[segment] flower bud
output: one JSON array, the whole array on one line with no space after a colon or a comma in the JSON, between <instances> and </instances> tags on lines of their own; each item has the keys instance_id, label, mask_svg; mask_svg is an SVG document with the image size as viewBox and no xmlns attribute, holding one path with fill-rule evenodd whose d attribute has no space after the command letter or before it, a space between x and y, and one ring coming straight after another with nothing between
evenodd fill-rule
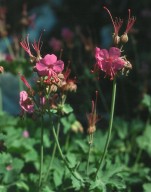
<instances>
[{"instance_id":1,"label":"flower bud","mask_svg":"<svg viewBox=\"0 0 151 192\"><path fill-rule=\"evenodd\" d=\"M88 134L90 134L90 135L94 133L96 130L96 126L94 124L92 127L91 125L88 129Z\"/></svg>"},{"instance_id":2,"label":"flower bud","mask_svg":"<svg viewBox=\"0 0 151 192\"><path fill-rule=\"evenodd\" d=\"M73 82L75 81L69 80L71 81L65 82L67 83L63 85L62 88L63 91L76 92L77 88L77 85Z\"/></svg>"},{"instance_id":3,"label":"flower bud","mask_svg":"<svg viewBox=\"0 0 151 192\"><path fill-rule=\"evenodd\" d=\"M50 86L50 92L57 92L57 86L53 84Z\"/></svg>"},{"instance_id":4,"label":"flower bud","mask_svg":"<svg viewBox=\"0 0 151 192\"><path fill-rule=\"evenodd\" d=\"M120 41L120 37L117 35L113 34L113 41L114 45L118 45Z\"/></svg>"},{"instance_id":5,"label":"flower bud","mask_svg":"<svg viewBox=\"0 0 151 192\"><path fill-rule=\"evenodd\" d=\"M125 33L120 37L120 41L123 43L127 43L128 41L128 37L127 33Z\"/></svg>"}]
</instances>

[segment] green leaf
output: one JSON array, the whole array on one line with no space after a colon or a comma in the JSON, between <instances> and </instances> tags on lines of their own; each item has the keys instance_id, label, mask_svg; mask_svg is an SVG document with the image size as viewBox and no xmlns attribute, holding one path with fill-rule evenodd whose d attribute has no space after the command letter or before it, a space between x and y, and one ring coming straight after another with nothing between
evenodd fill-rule
<instances>
[{"instance_id":1,"label":"green leaf","mask_svg":"<svg viewBox=\"0 0 151 192\"><path fill-rule=\"evenodd\" d=\"M42 192L56 192L52 190L48 187L48 186L45 186L42 190Z\"/></svg>"},{"instance_id":2,"label":"green leaf","mask_svg":"<svg viewBox=\"0 0 151 192\"><path fill-rule=\"evenodd\" d=\"M83 186L81 182L76 179L75 177L71 176L72 184L73 188L77 191L79 191L82 186Z\"/></svg>"},{"instance_id":3,"label":"green leaf","mask_svg":"<svg viewBox=\"0 0 151 192\"><path fill-rule=\"evenodd\" d=\"M138 137L137 138L136 140L140 148L146 151L151 158L151 125L150 125L146 126L146 127L144 131L143 135L142 135Z\"/></svg>"},{"instance_id":4,"label":"green leaf","mask_svg":"<svg viewBox=\"0 0 151 192\"><path fill-rule=\"evenodd\" d=\"M57 171L54 171L53 175L53 179L56 187L57 187L62 184L63 174Z\"/></svg>"},{"instance_id":5,"label":"green leaf","mask_svg":"<svg viewBox=\"0 0 151 192\"><path fill-rule=\"evenodd\" d=\"M23 168L24 164L23 160L16 158L14 158L12 163L12 167L15 171L19 173L21 170Z\"/></svg>"},{"instance_id":6,"label":"green leaf","mask_svg":"<svg viewBox=\"0 0 151 192\"><path fill-rule=\"evenodd\" d=\"M54 160L52 170L53 168L53 180L55 184L56 187L60 185L61 185L65 170L64 164L61 162L56 158Z\"/></svg>"},{"instance_id":7,"label":"green leaf","mask_svg":"<svg viewBox=\"0 0 151 192\"><path fill-rule=\"evenodd\" d=\"M48 134L44 134L43 141L44 139L44 146L48 148L52 145L51 144L50 139Z\"/></svg>"},{"instance_id":8,"label":"green leaf","mask_svg":"<svg viewBox=\"0 0 151 192\"><path fill-rule=\"evenodd\" d=\"M72 112L73 110L73 108L68 104L64 104L63 109L62 107L62 111L66 114L68 114Z\"/></svg>"},{"instance_id":9,"label":"green leaf","mask_svg":"<svg viewBox=\"0 0 151 192\"><path fill-rule=\"evenodd\" d=\"M101 179L99 179L95 181L91 181L90 184L90 190L99 189L103 192L106 192L106 188L105 183L102 182Z\"/></svg>"},{"instance_id":10,"label":"green leaf","mask_svg":"<svg viewBox=\"0 0 151 192\"><path fill-rule=\"evenodd\" d=\"M151 106L151 96L147 94L144 94L144 96L141 103L146 107L150 108Z\"/></svg>"},{"instance_id":11,"label":"green leaf","mask_svg":"<svg viewBox=\"0 0 151 192\"><path fill-rule=\"evenodd\" d=\"M151 192L151 183L147 183L143 184L143 186L144 192Z\"/></svg>"},{"instance_id":12,"label":"green leaf","mask_svg":"<svg viewBox=\"0 0 151 192\"><path fill-rule=\"evenodd\" d=\"M76 120L76 118L74 114L72 113L68 115L69 116L63 117L61 118L61 122L64 127L63 131L65 135L69 130L70 130L73 124Z\"/></svg>"},{"instance_id":13,"label":"green leaf","mask_svg":"<svg viewBox=\"0 0 151 192\"><path fill-rule=\"evenodd\" d=\"M7 188L4 186L0 185L0 192L7 192Z\"/></svg>"},{"instance_id":14,"label":"green leaf","mask_svg":"<svg viewBox=\"0 0 151 192\"><path fill-rule=\"evenodd\" d=\"M29 186L23 181L17 181L16 184L17 188L22 190L29 191Z\"/></svg>"},{"instance_id":15,"label":"green leaf","mask_svg":"<svg viewBox=\"0 0 151 192\"><path fill-rule=\"evenodd\" d=\"M88 152L88 145L81 140L75 140L75 144L79 146L85 154L86 153Z\"/></svg>"},{"instance_id":16,"label":"green leaf","mask_svg":"<svg viewBox=\"0 0 151 192\"><path fill-rule=\"evenodd\" d=\"M37 151L33 148L31 149L29 149L31 150L27 152L23 155L23 159L24 158L26 162L37 162L38 158L38 156Z\"/></svg>"},{"instance_id":17,"label":"green leaf","mask_svg":"<svg viewBox=\"0 0 151 192\"><path fill-rule=\"evenodd\" d=\"M77 160L75 154L73 153L68 152L66 156L66 157L69 162L71 167L74 167L77 162Z\"/></svg>"}]
</instances>

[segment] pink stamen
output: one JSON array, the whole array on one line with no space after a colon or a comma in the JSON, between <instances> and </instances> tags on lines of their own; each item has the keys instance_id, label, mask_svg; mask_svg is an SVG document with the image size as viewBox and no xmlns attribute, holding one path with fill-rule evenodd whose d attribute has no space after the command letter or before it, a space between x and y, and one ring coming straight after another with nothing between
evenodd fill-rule
<instances>
[{"instance_id":1,"label":"pink stamen","mask_svg":"<svg viewBox=\"0 0 151 192\"><path fill-rule=\"evenodd\" d=\"M34 42L32 45L32 46L39 56L40 52L42 46L41 39L43 33L42 32L39 38L38 43L35 41ZM45 30L44 29L44 31L45 31Z\"/></svg>"},{"instance_id":2,"label":"pink stamen","mask_svg":"<svg viewBox=\"0 0 151 192\"><path fill-rule=\"evenodd\" d=\"M131 15L131 11L132 10L128 9L128 14L129 12L128 16L129 14L127 26L125 32L126 33L128 33L130 29L131 29L134 24L136 20L137 19L133 16L134 17L129 16Z\"/></svg>"},{"instance_id":3,"label":"pink stamen","mask_svg":"<svg viewBox=\"0 0 151 192\"><path fill-rule=\"evenodd\" d=\"M20 42L20 44L25 51L30 55L28 56L33 56L31 53L29 43L29 35L27 35L26 39Z\"/></svg>"},{"instance_id":4,"label":"pink stamen","mask_svg":"<svg viewBox=\"0 0 151 192\"><path fill-rule=\"evenodd\" d=\"M108 13L110 17L114 28L114 32L116 36L117 36L120 29L123 23L123 20L119 18L116 17L115 20L116 21L114 21L112 16L109 10L104 6L104 10L105 8Z\"/></svg>"}]
</instances>

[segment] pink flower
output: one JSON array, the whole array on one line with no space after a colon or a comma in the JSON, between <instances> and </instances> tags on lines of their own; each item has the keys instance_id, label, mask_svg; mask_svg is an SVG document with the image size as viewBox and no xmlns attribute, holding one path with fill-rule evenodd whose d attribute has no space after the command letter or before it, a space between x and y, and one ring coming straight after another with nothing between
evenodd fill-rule
<instances>
[{"instance_id":1,"label":"pink flower","mask_svg":"<svg viewBox=\"0 0 151 192\"><path fill-rule=\"evenodd\" d=\"M11 171L12 170L12 166L11 165L7 165L6 168L7 171Z\"/></svg>"},{"instance_id":2,"label":"pink flower","mask_svg":"<svg viewBox=\"0 0 151 192\"><path fill-rule=\"evenodd\" d=\"M29 136L29 132L26 130L24 130L22 135L23 135L24 138L28 138Z\"/></svg>"},{"instance_id":3,"label":"pink flower","mask_svg":"<svg viewBox=\"0 0 151 192\"><path fill-rule=\"evenodd\" d=\"M116 75L119 70L123 69L126 63L126 61L121 57L119 56L121 56L121 52L119 48L113 47L110 48L109 51L105 49L101 49L97 47L96 50L95 56L97 63L96 63L101 70L105 72L107 76L110 76L110 79L113 80L115 75Z\"/></svg>"},{"instance_id":4,"label":"pink flower","mask_svg":"<svg viewBox=\"0 0 151 192\"><path fill-rule=\"evenodd\" d=\"M41 76L42 76L56 77L56 73L57 74L63 71L64 67L64 62L60 60L57 60L57 57L53 54L49 55L51 54L47 54L45 57L37 62L36 65L35 69L36 69L38 74Z\"/></svg>"},{"instance_id":5,"label":"pink flower","mask_svg":"<svg viewBox=\"0 0 151 192\"><path fill-rule=\"evenodd\" d=\"M34 111L34 105L31 99L30 97L29 99L28 93L25 91L21 91L20 94L20 102L19 103L22 109L27 112L29 113L33 113Z\"/></svg>"},{"instance_id":6,"label":"pink flower","mask_svg":"<svg viewBox=\"0 0 151 192\"><path fill-rule=\"evenodd\" d=\"M59 40L55 38L52 38L49 43L49 44L53 49L55 51L60 51L62 47L62 42Z\"/></svg>"},{"instance_id":7,"label":"pink flower","mask_svg":"<svg viewBox=\"0 0 151 192\"><path fill-rule=\"evenodd\" d=\"M68 28L63 28L61 34L64 40L67 41L67 42L72 40L74 35L72 31Z\"/></svg>"}]
</instances>

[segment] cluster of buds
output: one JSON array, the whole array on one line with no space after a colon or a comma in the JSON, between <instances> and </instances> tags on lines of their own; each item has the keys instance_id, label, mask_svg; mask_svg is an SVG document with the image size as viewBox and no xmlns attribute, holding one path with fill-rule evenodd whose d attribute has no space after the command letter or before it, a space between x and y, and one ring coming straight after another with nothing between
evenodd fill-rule
<instances>
[{"instance_id":1,"label":"cluster of buds","mask_svg":"<svg viewBox=\"0 0 151 192\"><path fill-rule=\"evenodd\" d=\"M105 7L103 8L106 9L109 14L112 21L112 22L114 29L113 37L113 41L116 47L120 42L123 43L127 43L128 41L128 32L130 31L134 24L136 20L136 19L133 15L131 18L131 11L132 10L128 9L129 17L128 15L128 20L125 32L123 34L120 38L119 33L119 31L123 23L123 20L119 18L117 18L114 20L109 10Z\"/></svg>"},{"instance_id":2,"label":"cluster of buds","mask_svg":"<svg viewBox=\"0 0 151 192\"><path fill-rule=\"evenodd\" d=\"M32 45L32 46L35 51L37 55L35 56L34 56L31 51L30 46L28 39L28 35L25 40L20 43L21 45L28 54L34 66L33 67L33 71L37 73L36 88L36 89L31 87L31 86L23 75L20 75L20 77L23 82L28 89L28 91L22 91L20 94L20 105L23 111L25 111L29 113L33 113L35 110L45 112L45 111L49 111L53 109L60 111L65 102L66 94L68 92L75 92L77 88L77 86L75 80L69 79L70 72L71 72L69 68L67 68L64 72L64 62L60 59L58 60L56 55L52 54L47 54L43 57L42 58L40 51L41 47L40 38L37 44L36 40Z\"/></svg>"}]
</instances>

